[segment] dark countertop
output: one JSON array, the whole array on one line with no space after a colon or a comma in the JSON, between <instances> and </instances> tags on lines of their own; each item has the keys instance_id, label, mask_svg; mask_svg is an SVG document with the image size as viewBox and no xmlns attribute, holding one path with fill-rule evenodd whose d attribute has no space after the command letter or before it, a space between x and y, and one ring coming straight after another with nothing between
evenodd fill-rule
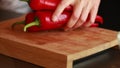
<instances>
[{"instance_id":1,"label":"dark countertop","mask_svg":"<svg viewBox=\"0 0 120 68\"><path fill-rule=\"evenodd\" d=\"M74 61L74 68L120 68L120 57L119 59L120 55L120 50L111 48L111 49L106 50L102 52L96 54L85 58ZM22 15L24 14L20 14L8 11L2 10L0 10L0 21L2 21L12 18L18 17ZM28 64L30 63L23 61L19 60L9 57L10 58L16 60L18 62L28 63ZM33 66L35 66L40 68L42 68L36 65ZM7 57L5 56L0 54L0 56L2 56ZM0 67L2 65L0 62ZM34 64L29 64L31 65L32 65Z\"/></svg>"}]
</instances>

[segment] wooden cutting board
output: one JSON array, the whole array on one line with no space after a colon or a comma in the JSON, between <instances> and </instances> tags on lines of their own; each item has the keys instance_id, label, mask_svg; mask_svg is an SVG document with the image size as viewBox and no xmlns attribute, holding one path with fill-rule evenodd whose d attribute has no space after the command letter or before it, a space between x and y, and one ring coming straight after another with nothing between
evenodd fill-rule
<instances>
[{"instance_id":1,"label":"wooden cutting board","mask_svg":"<svg viewBox=\"0 0 120 68\"><path fill-rule=\"evenodd\" d=\"M18 22L24 20L24 16L22 17L13 19L5 21L0 22L0 53L14 58L22 60L48 68L72 68L73 62L75 60L86 57L99 52L118 45L118 41L116 37L118 32L106 29L95 27L86 28L78 29L71 31L66 32L59 30L48 31L34 32L23 32L22 28L24 27L22 26L17 26L15 30L11 29L11 25L15 22Z\"/></svg>"}]
</instances>

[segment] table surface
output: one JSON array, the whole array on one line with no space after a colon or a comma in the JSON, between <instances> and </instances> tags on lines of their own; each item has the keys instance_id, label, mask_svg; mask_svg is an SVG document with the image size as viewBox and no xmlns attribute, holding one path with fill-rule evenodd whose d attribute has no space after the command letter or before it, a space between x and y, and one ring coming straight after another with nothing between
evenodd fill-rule
<instances>
[{"instance_id":1,"label":"table surface","mask_svg":"<svg viewBox=\"0 0 120 68\"><path fill-rule=\"evenodd\" d=\"M119 60L120 54L119 55L120 51L112 49L107 49L109 50L106 50L102 52L89 57L85 58L81 60L78 60L74 61L74 68L97 68L95 67L100 68L119 68L120 66L120 58ZM7 11L0 10L0 21L6 20L12 18L18 17L22 15L23 14L19 14ZM104 63L104 67L103 65ZM8 15L9 14L11 15Z\"/></svg>"}]
</instances>

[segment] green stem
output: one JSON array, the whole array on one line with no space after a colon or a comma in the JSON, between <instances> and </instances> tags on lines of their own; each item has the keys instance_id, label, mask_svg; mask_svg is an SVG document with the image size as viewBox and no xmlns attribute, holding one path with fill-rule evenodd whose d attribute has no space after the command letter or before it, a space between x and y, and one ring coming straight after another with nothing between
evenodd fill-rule
<instances>
[{"instance_id":1,"label":"green stem","mask_svg":"<svg viewBox=\"0 0 120 68\"><path fill-rule=\"evenodd\" d=\"M39 26L40 24L39 20L36 18L35 21L32 22L24 26L24 32L26 32L28 28L32 27L33 26Z\"/></svg>"},{"instance_id":2,"label":"green stem","mask_svg":"<svg viewBox=\"0 0 120 68\"><path fill-rule=\"evenodd\" d=\"M17 22L13 24L12 23L12 28L13 30L15 26L19 24L24 24L25 26L25 21L20 21L22 22Z\"/></svg>"}]
</instances>

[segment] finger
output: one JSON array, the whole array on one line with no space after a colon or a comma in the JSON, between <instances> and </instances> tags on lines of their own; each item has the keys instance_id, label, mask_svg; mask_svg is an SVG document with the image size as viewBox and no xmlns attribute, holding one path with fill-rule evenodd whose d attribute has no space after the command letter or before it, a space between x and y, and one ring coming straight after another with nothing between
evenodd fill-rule
<instances>
[{"instance_id":1,"label":"finger","mask_svg":"<svg viewBox=\"0 0 120 68\"><path fill-rule=\"evenodd\" d=\"M70 5L70 1L69 3L68 0L62 0L59 4L58 6L53 14L52 19L53 21L57 21L57 19L62 12L63 12L66 7Z\"/></svg>"},{"instance_id":2,"label":"finger","mask_svg":"<svg viewBox=\"0 0 120 68\"><path fill-rule=\"evenodd\" d=\"M81 16L78 22L79 22L83 23L81 25L85 23L86 22L89 15L92 3L90 2L88 2L84 8L82 12ZM88 21L87 23L89 23Z\"/></svg>"},{"instance_id":3,"label":"finger","mask_svg":"<svg viewBox=\"0 0 120 68\"><path fill-rule=\"evenodd\" d=\"M87 27L91 25L95 22L95 19L98 11L99 3L98 5L99 2L93 6L90 12L90 18L88 22L90 22L85 25L86 27L87 25Z\"/></svg>"},{"instance_id":4,"label":"finger","mask_svg":"<svg viewBox=\"0 0 120 68\"><path fill-rule=\"evenodd\" d=\"M73 28L74 29L81 27L83 23L83 21L78 21Z\"/></svg>"},{"instance_id":5,"label":"finger","mask_svg":"<svg viewBox=\"0 0 120 68\"><path fill-rule=\"evenodd\" d=\"M81 2L77 2L77 3L74 8L73 14L72 15L65 28L65 30L69 30L70 29L75 25L79 18L81 14L83 8L83 4L84 4L82 0Z\"/></svg>"}]
</instances>

